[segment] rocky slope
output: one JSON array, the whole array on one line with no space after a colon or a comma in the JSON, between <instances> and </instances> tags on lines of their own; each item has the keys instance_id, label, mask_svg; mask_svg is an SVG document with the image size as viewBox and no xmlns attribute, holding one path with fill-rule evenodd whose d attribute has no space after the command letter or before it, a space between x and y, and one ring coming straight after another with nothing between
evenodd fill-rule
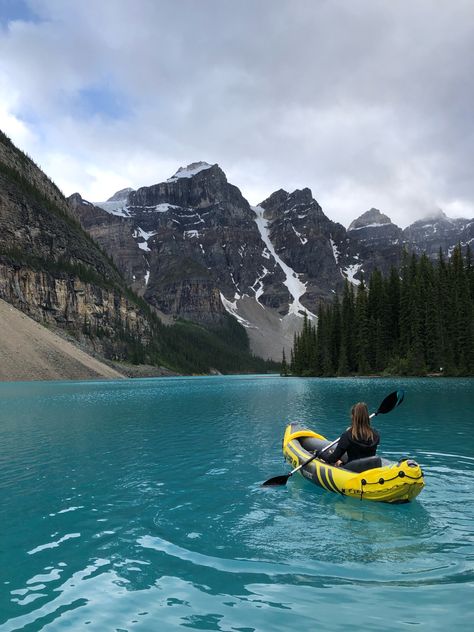
<instances>
[{"instance_id":1,"label":"rocky slope","mask_svg":"<svg viewBox=\"0 0 474 632\"><path fill-rule=\"evenodd\" d=\"M0 381L33 380L57 380L72 379L79 380L101 378L122 379L124 375L78 348L77 346L44 327L13 306L0 299L0 321L2 325L0 329Z\"/></svg>"}]
</instances>

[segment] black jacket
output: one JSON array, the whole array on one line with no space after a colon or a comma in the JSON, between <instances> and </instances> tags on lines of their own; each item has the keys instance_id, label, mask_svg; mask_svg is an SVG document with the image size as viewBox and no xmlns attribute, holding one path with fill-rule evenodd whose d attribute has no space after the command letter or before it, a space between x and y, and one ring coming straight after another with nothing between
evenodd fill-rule
<instances>
[{"instance_id":1,"label":"black jacket","mask_svg":"<svg viewBox=\"0 0 474 632\"><path fill-rule=\"evenodd\" d=\"M380 441L380 434L373 428L372 428L374 435L373 440L355 440L352 436L351 429L346 430L341 436L333 452L326 457L322 456L329 463L334 463L342 457L345 452L347 452L348 458L348 462L357 459L373 456L376 454L377 447Z\"/></svg>"}]
</instances>

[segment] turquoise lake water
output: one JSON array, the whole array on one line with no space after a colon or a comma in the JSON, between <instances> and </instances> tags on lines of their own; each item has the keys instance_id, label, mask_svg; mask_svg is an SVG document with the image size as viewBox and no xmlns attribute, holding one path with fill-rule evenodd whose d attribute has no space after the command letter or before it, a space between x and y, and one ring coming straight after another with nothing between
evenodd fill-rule
<instances>
[{"instance_id":1,"label":"turquoise lake water","mask_svg":"<svg viewBox=\"0 0 474 632\"><path fill-rule=\"evenodd\" d=\"M108 382L2 383L0 389L0 632L20 630L168 631L181 629L241 631L317 630L421 630L472 629L474 594L474 381L469 379L335 380L246 377L173 378ZM381 454L393 459L410 455L424 468L426 487L414 502L400 506L348 499L323 490L296 475L282 488L261 488L263 480L290 471L281 454L282 433L288 420L300 421L333 439L347 427L350 404L363 399L374 412L387 393L404 387L406 400L398 409L374 421L382 435Z\"/></svg>"}]
</instances>

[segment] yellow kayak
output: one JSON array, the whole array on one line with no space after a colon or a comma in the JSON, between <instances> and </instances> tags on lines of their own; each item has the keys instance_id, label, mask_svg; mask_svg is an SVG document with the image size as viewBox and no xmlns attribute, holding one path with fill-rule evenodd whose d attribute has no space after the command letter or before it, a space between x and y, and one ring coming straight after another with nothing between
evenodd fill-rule
<instances>
[{"instance_id":1,"label":"yellow kayak","mask_svg":"<svg viewBox=\"0 0 474 632\"><path fill-rule=\"evenodd\" d=\"M413 460L404 458L397 463L390 462L377 456L344 463L338 468L317 457L299 470L304 477L324 489L353 498L391 503L406 503L415 498L422 490L424 486L423 473L419 465ZM297 468L311 457L316 450L320 451L330 443L325 437L298 424L288 424L283 439L283 454L292 467ZM326 457L331 453L331 448L326 453Z\"/></svg>"}]
</instances>

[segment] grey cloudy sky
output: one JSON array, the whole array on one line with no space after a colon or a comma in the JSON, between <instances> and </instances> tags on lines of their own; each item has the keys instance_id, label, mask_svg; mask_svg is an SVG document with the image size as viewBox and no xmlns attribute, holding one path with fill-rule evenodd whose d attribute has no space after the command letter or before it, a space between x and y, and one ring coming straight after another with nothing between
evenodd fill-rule
<instances>
[{"instance_id":1,"label":"grey cloudy sky","mask_svg":"<svg viewBox=\"0 0 474 632\"><path fill-rule=\"evenodd\" d=\"M182 165L199 160L218 163L253 205L277 190L310 187L328 217L345 225L374 205L402 227L440 207L450 216L474 216L473 150L474 146L474 2L467 0L178 0L0 0L0 127L51 176L67 196L77 190L89 201L103 200L122 187L150 185L168 178Z\"/></svg>"}]
</instances>

